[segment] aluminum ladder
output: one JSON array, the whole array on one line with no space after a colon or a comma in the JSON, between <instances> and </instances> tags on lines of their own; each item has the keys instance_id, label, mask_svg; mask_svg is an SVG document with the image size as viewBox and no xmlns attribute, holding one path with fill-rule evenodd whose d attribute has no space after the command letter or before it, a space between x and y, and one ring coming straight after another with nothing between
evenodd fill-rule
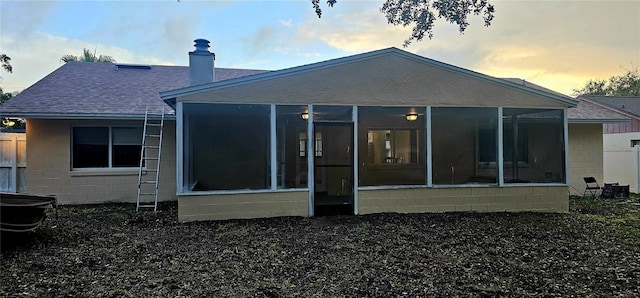
<instances>
[{"instance_id":1,"label":"aluminum ladder","mask_svg":"<svg viewBox=\"0 0 640 298\"><path fill-rule=\"evenodd\" d=\"M158 204L158 188L160 171L161 151L162 151L163 129L165 117L165 112L163 107L161 115L149 113L149 106L145 111L143 134L139 167L137 196L136 205L136 212L141 208L152 208L156 213Z\"/></svg>"}]
</instances>

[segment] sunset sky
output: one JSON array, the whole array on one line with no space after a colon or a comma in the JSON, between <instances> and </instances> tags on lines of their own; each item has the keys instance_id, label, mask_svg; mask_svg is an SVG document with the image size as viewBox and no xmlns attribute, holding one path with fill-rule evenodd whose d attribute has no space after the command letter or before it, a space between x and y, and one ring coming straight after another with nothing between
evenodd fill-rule
<instances>
[{"instance_id":1,"label":"sunset sky","mask_svg":"<svg viewBox=\"0 0 640 298\"><path fill-rule=\"evenodd\" d=\"M178 65L188 65L187 52L193 50L193 40L200 37L210 40L216 56L216 66L276 70L391 47L401 48L411 29L389 25L379 9L383 2L379 0L353 1L339 0L333 8L326 7L326 1L321 1L324 14L319 20L309 1L199 1L195 0L135 1L10 1L0 0L0 51L11 57L14 73L0 72L0 86L6 92L21 91L62 65L59 58L66 54L80 55L84 47L101 54L113 56L120 63ZM470 25L464 35L459 34L457 27L441 21L436 23L435 38L414 43L404 50L447 63L497 77L519 77L569 95L572 89L582 87L588 79L604 79L640 65L640 1L493 1L496 11L492 26L484 27L481 17L470 17Z\"/></svg>"}]
</instances>

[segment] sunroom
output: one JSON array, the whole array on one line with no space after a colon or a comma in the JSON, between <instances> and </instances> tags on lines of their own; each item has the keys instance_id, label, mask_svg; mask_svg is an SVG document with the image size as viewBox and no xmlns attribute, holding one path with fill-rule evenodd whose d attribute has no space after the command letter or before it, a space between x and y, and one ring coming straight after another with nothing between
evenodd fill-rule
<instances>
[{"instance_id":1,"label":"sunroom","mask_svg":"<svg viewBox=\"0 0 640 298\"><path fill-rule=\"evenodd\" d=\"M214 219L284 216L312 216L335 213L360 214L383 212L508 211L566 212L568 207L567 166L567 108L576 104L573 100L466 70L392 48L359 55L233 80L210 83L162 93L163 100L175 101L177 120L177 176L180 219L184 221Z\"/></svg>"}]
</instances>

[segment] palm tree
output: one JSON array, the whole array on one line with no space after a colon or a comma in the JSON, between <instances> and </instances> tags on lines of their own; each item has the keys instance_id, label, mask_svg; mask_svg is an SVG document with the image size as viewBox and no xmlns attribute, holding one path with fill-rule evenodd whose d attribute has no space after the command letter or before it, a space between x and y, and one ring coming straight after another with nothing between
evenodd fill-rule
<instances>
[{"instance_id":1,"label":"palm tree","mask_svg":"<svg viewBox=\"0 0 640 298\"><path fill-rule=\"evenodd\" d=\"M10 73L12 73L12 67L10 64L10 62L11 58L5 54L0 54L0 61L4 70Z\"/></svg>"},{"instance_id":2,"label":"palm tree","mask_svg":"<svg viewBox=\"0 0 640 298\"><path fill-rule=\"evenodd\" d=\"M75 56L69 54L62 56L60 60L66 63L71 61L80 62L100 62L111 63L116 62L114 58L110 56L102 55L97 56L94 50L93 54L89 49L83 48L83 55L79 56Z\"/></svg>"}]
</instances>

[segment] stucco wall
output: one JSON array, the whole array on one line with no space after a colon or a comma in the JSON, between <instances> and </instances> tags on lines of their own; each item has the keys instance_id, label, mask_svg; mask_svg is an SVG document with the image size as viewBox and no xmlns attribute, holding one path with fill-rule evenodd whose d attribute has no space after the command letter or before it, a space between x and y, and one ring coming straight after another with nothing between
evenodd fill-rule
<instances>
[{"instance_id":1,"label":"stucco wall","mask_svg":"<svg viewBox=\"0 0 640 298\"><path fill-rule=\"evenodd\" d=\"M510 87L506 87L502 81L490 81L463 73L462 71L440 66L439 62L421 58L417 59L395 54L383 55L345 63L335 63L328 67L316 67L311 70L300 70L290 73L280 72L278 77L241 84L231 84L192 94L178 97L178 102L257 103L304 104L325 104L373 106L424 106L515 107L565 108L565 104L555 102L544 96Z\"/></svg>"},{"instance_id":2,"label":"stucco wall","mask_svg":"<svg viewBox=\"0 0 640 298\"><path fill-rule=\"evenodd\" d=\"M388 190L359 190L359 214L367 214L385 212L416 213L427 212L475 211L482 212L521 211L550 212L568 212L568 191L566 186L521 186L516 187L495 187L431 188L402 189Z\"/></svg>"},{"instance_id":3,"label":"stucco wall","mask_svg":"<svg viewBox=\"0 0 640 298\"><path fill-rule=\"evenodd\" d=\"M583 177L595 177L598 182L602 184L604 182L603 165L603 143L602 124L570 124L569 127L569 172L570 182L569 180L570 190L572 195L582 195L585 188Z\"/></svg>"},{"instance_id":4,"label":"stucco wall","mask_svg":"<svg viewBox=\"0 0 640 298\"><path fill-rule=\"evenodd\" d=\"M277 192L255 193L231 194L205 195L189 195L179 196L178 217L180 221L217 220L240 218L253 218L287 216L308 216L308 191L295 191L293 192Z\"/></svg>"},{"instance_id":5,"label":"stucco wall","mask_svg":"<svg viewBox=\"0 0 640 298\"><path fill-rule=\"evenodd\" d=\"M71 171L71 132L73 126L81 126L94 125L99 126L122 125L137 125L142 126L143 121L89 120L60 120L28 119L27 126L27 192L34 194L52 194L56 195L60 204L86 204L108 202L136 202L138 170ZM161 163L159 194L159 200L176 200L175 157L175 124L172 120L165 123Z\"/></svg>"}]
</instances>

